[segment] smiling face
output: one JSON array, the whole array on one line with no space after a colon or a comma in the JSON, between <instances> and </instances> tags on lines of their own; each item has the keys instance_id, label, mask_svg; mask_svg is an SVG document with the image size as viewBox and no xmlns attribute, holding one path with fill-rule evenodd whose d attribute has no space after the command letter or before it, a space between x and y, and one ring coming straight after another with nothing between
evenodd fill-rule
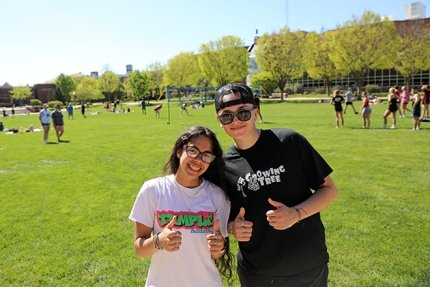
<instances>
[{"instance_id":1,"label":"smiling face","mask_svg":"<svg viewBox=\"0 0 430 287\"><path fill-rule=\"evenodd\" d=\"M200 183L200 176L205 173L208 168L210 164L203 161L200 156L193 158L187 155L186 151L185 146L177 151L177 156L179 159L179 166L177 171L175 175L176 180L182 185L186 187L197 187ZM213 151L212 143L210 138L203 135L201 135L194 138L189 142L187 144L188 146L192 146L198 149L201 153L206 152L212 153Z\"/></svg>"},{"instance_id":2,"label":"smiling face","mask_svg":"<svg viewBox=\"0 0 430 287\"><path fill-rule=\"evenodd\" d=\"M256 135L258 139L258 132L255 125L258 113L258 108L256 108L251 104L245 103L247 104L239 104L227 107L218 111L217 115L221 125L224 129L227 134L234 139L239 148L247 148L248 142L254 142L254 138ZM219 119L223 113L234 113L233 121L228 124L223 124ZM237 113L244 110L250 111L251 116L248 120L242 121L238 118ZM224 96L223 101L228 102L236 99L240 96L233 94L229 94Z\"/></svg>"}]
</instances>

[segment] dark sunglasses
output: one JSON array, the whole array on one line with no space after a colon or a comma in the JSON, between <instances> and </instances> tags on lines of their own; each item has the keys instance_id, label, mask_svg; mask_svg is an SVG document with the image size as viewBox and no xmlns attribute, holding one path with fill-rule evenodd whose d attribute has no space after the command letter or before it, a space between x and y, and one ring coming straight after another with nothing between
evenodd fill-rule
<instances>
[{"instance_id":1,"label":"dark sunglasses","mask_svg":"<svg viewBox=\"0 0 430 287\"><path fill-rule=\"evenodd\" d=\"M215 155L209 152L201 152L197 147L187 145L189 146L185 146L185 149L187 156L194 159L199 158L204 162L208 164L210 164L216 157Z\"/></svg>"},{"instance_id":2,"label":"dark sunglasses","mask_svg":"<svg viewBox=\"0 0 430 287\"><path fill-rule=\"evenodd\" d=\"M225 125L231 124L233 121L235 116L241 121L248 121L251 117L252 113L250 112L254 109L248 110L250 109L241 109L235 113L233 112L224 112L221 114L217 116L217 117L222 124Z\"/></svg>"}]
</instances>

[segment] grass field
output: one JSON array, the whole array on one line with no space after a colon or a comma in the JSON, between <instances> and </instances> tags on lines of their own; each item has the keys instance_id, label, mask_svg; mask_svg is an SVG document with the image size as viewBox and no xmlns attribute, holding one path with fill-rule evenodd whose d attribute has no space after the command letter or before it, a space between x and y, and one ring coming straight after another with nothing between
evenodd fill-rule
<instances>
[{"instance_id":1,"label":"grass field","mask_svg":"<svg viewBox=\"0 0 430 287\"><path fill-rule=\"evenodd\" d=\"M216 132L225 150L232 143L216 122L212 105L198 110L189 109L189 116L179 117L179 106L171 105L171 117L168 125L167 104L161 111L161 119L155 119L152 109L148 106L148 114L143 116L138 107L132 107L133 113L121 114L106 113L101 108L93 107L89 110L103 112L83 119L76 109L75 120L67 120L65 113L65 139L70 142L57 144L54 131L50 133L51 144L43 144L41 132L9 135L0 132L0 286L143 286L150 259L141 260L135 257L133 247L133 224L127 218L141 184L146 180L159 175L177 136L190 125L198 124L207 126ZM333 109L329 104L274 103L262 105L262 113L266 122L257 124L260 128L289 127L301 132L334 168L332 176L340 192L338 199L321 214L326 227L330 261L329 286L430 286L430 148L430 123L422 123L422 131L411 131L411 118L398 119L398 130L380 129L385 105L373 106L372 128L363 131L360 117L348 109L344 128L335 129ZM38 126L37 114L2 119L6 128Z\"/></svg>"}]
</instances>

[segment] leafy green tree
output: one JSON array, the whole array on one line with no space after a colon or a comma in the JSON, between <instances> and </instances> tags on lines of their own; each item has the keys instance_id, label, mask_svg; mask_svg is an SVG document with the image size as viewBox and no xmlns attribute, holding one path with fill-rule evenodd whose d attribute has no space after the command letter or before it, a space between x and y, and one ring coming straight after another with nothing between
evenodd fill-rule
<instances>
[{"instance_id":1,"label":"leafy green tree","mask_svg":"<svg viewBox=\"0 0 430 287\"><path fill-rule=\"evenodd\" d=\"M198 61L201 70L203 74L203 78L207 80L209 84L216 86L224 85L231 82L243 82L248 73L248 69L249 55L242 40L235 36L223 36L221 39L204 44L202 44L199 50Z\"/></svg>"},{"instance_id":2,"label":"leafy green tree","mask_svg":"<svg viewBox=\"0 0 430 287\"><path fill-rule=\"evenodd\" d=\"M31 96L32 92L29 86L18 86L13 88L11 92L11 98L14 100L24 100L28 99Z\"/></svg>"},{"instance_id":3,"label":"leafy green tree","mask_svg":"<svg viewBox=\"0 0 430 287\"><path fill-rule=\"evenodd\" d=\"M399 37L399 49L398 49L394 67L405 79L408 89L410 84L412 77L420 71L430 69L430 30L424 26L424 22L420 20L412 22L402 30L402 34Z\"/></svg>"},{"instance_id":4,"label":"leafy green tree","mask_svg":"<svg viewBox=\"0 0 430 287\"><path fill-rule=\"evenodd\" d=\"M282 102L286 84L289 80L301 77L304 72L303 56L304 44L304 33L299 31L291 32L288 28L284 28L279 33L265 34L258 39L258 48L256 51L256 58L257 64L260 70L270 73L276 82L278 87L281 92L281 100Z\"/></svg>"},{"instance_id":5,"label":"leafy green tree","mask_svg":"<svg viewBox=\"0 0 430 287\"><path fill-rule=\"evenodd\" d=\"M338 27L337 30L328 32L330 39L330 57L341 74L345 76L349 75L353 77L358 90L358 94L360 95L364 83L364 79L368 72L373 69L384 69L393 67L398 47L398 41L397 32L393 21L381 18L378 14L366 11L360 18L353 17L353 19Z\"/></svg>"},{"instance_id":6,"label":"leafy green tree","mask_svg":"<svg viewBox=\"0 0 430 287\"><path fill-rule=\"evenodd\" d=\"M269 72L259 72L261 73L254 74L251 79L251 86L256 87L254 88L260 87L264 94L271 95L273 92L277 87L277 82Z\"/></svg>"},{"instance_id":7,"label":"leafy green tree","mask_svg":"<svg viewBox=\"0 0 430 287\"><path fill-rule=\"evenodd\" d=\"M91 101L99 100L104 98L104 97L100 89L100 87L97 79L90 77L85 77L80 79L79 83L77 86L75 94L76 100L84 102Z\"/></svg>"},{"instance_id":8,"label":"leafy green tree","mask_svg":"<svg viewBox=\"0 0 430 287\"><path fill-rule=\"evenodd\" d=\"M72 93L76 88L77 83L74 81L73 77L61 73L57 78L55 81L56 86L59 91L62 95L62 98L66 101L70 101L72 94Z\"/></svg>"},{"instance_id":9,"label":"leafy green tree","mask_svg":"<svg viewBox=\"0 0 430 287\"><path fill-rule=\"evenodd\" d=\"M146 68L146 72L148 76L149 82L148 89L149 97L152 98L156 98L158 99L162 93L162 90L164 90L163 81L163 67L159 62L155 62L151 64Z\"/></svg>"},{"instance_id":10,"label":"leafy green tree","mask_svg":"<svg viewBox=\"0 0 430 287\"><path fill-rule=\"evenodd\" d=\"M145 72L137 70L134 70L129 76L126 80L124 85L127 92L131 97L132 99L136 101L140 100L144 96L148 89L149 85L149 81L148 76Z\"/></svg>"},{"instance_id":11,"label":"leafy green tree","mask_svg":"<svg viewBox=\"0 0 430 287\"><path fill-rule=\"evenodd\" d=\"M327 96L330 94L330 85L331 81L336 79L337 76L339 76L335 65L333 61L329 58L330 47L330 43L326 33L318 34L314 32L311 32L306 35L305 43L304 56L304 62L306 70L308 74L311 78L324 81L324 86L326 89Z\"/></svg>"},{"instance_id":12,"label":"leafy green tree","mask_svg":"<svg viewBox=\"0 0 430 287\"><path fill-rule=\"evenodd\" d=\"M164 71L164 84L171 86L193 86L197 84L202 76L199 68L197 56L190 52L183 52L170 59L169 59Z\"/></svg>"},{"instance_id":13,"label":"leafy green tree","mask_svg":"<svg viewBox=\"0 0 430 287\"><path fill-rule=\"evenodd\" d=\"M111 71L105 71L99 79L100 88L102 93L105 95L106 99L110 102L116 91L120 88L121 84L119 77Z\"/></svg>"}]
</instances>

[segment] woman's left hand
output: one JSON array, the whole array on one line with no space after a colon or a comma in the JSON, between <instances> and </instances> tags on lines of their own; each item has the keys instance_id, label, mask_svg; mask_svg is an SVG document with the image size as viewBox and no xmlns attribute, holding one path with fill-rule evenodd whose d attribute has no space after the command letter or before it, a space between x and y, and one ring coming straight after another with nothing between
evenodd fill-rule
<instances>
[{"instance_id":1,"label":"woman's left hand","mask_svg":"<svg viewBox=\"0 0 430 287\"><path fill-rule=\"evenodd\" d=\"M225 244L224 239L220 231L219 223L219 219L215 219L213 227L213 233L207 235L206 237L208 244L208 248L210 252L213 259L216 259L220 257L224 252L224 248Z\"/></svg>"}]
</instances>

